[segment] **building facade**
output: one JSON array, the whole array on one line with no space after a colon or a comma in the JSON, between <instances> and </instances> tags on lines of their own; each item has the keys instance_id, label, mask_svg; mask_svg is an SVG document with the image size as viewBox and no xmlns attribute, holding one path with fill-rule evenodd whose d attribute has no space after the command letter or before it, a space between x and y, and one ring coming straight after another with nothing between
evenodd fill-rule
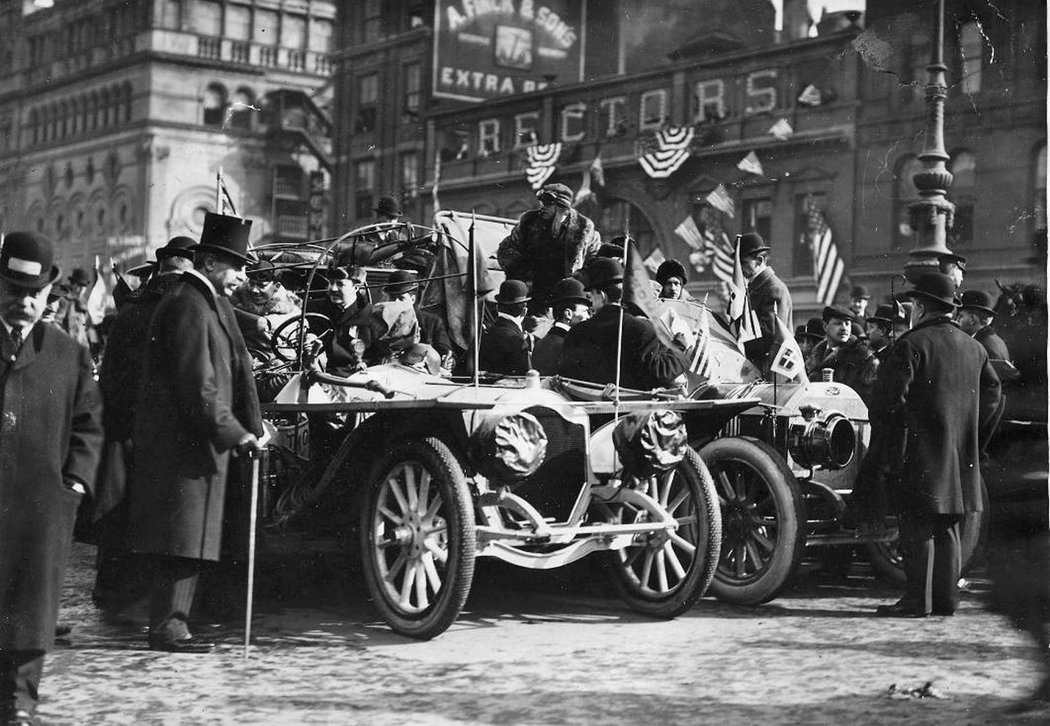
<instances>
[{"instance_id":1,"label":"building facade","mask_svg":"<svg viewBox=\"0 0 1050 726\"><path fill-rule=\"evenodd\" d=\"M22 0L0 0L6 30L0 62L0 229L32 229L55 240L63 268L90 267L96 259L134 262L175 235L199 236L205 212L221 209L216 184L220 170L234 211L253 220L253 242L276 237L304 239L325 234L323 196L329 183L330 149L330 55L336 11L332 0L56 0L51 8L37 10Z\"/></svg>"}]
</instances>

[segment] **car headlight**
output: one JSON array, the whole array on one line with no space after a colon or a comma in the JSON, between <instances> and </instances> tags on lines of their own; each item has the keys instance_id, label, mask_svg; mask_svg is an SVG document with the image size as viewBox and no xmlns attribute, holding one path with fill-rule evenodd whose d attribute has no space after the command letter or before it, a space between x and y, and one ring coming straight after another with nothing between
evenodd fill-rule
<instances>
[{"instance_id":1,"label":"car headlight","mask_svg":"<svg viewBox=\"0 0 1050 726\"><path fill-rule=\"evenodd\" d=\"M483 418L471 436L474 466L480 474L495 482L519 481L536 472L545 459L548 441L546 433L537 418L529 413L522 411L509 414L490 415Z\"/></svg>"},{"instance_id":2,"label":"car headlight","mask_svg":"<svg viewBox=\"0 0 1050 726\"><path fill-rule=\"evenodd\" d=\"M656 471L665 471L677 465L683 458L688 445L686 429L681 416L676 412L668 410L657 410L649 412L630 414L622 419L613 432L613 443L626 471L638 476L647 476Z\"/></svg>"},{"instance_id":3,"label":"car headlight","mask_svg":"<svg viewBox=\"0 0 1050 726\"><path fill-rule=\"evenodd\" d=\"M788 432L788 448L796 463L805 468L814 468L819 467L829 470L839 469L848 465L852 459L856 448L856 431L850 421L843 415L835 412L822 413L819 409L804 405L801 409L804 421L791 423Z\"/></svg>"}]
</instances>

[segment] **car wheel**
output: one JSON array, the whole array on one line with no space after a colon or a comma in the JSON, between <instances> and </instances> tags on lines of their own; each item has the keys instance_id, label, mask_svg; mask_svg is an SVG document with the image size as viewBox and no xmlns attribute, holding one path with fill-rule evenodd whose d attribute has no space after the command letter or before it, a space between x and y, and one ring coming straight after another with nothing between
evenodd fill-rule
<instances>
[{"instance_id":1,"label":"car wheel","mask_svg":"<svg viewBox=\"0 0 1050 726\"><path fill-rule=\"evenodd\" d=\"M700 457L690 449L675 468L653 476L639 489L654 499L678 521L678 528L671 532L650 534L643 542L609 553L606 562L616 589L631 609L652 617L671 619L688 610L704 593L710 585L718 560L721 537L720 518L711 477ZM618 521L644 521L645 513L629 505L622 505L618 510Z\"/></svg>"},{"instance_id":2,"label":"car wheel","mask_svg":"<svg viewBox=\"0 0 1050 726\"><path fill-rule=\"evenodd\" d=\"M734 604L756 605L770 601L793 579L801 561L806 539L804 506L798 482L780 455L765 442L747 436L714 439L700 450L700 456L710 468L721 508L723 527L721 558L711 588L712 594L720 600Z\"/></svg>"},{"instance_id":3,"label":"car wheel","mask_svg":"<svg viewBox=\"0 0 1050 726\"><path fill-rule=\"evenodd\" d=\"M372 600L384 620L398 633L418 639L429 639L445 631L458 616L468 596L474 571L476 532L472 501L460 463L445 444L436 438L403 441L392 446L376 467L367 489L361 515L360 540L365 578Z\"/></svg>"}]
</instances>

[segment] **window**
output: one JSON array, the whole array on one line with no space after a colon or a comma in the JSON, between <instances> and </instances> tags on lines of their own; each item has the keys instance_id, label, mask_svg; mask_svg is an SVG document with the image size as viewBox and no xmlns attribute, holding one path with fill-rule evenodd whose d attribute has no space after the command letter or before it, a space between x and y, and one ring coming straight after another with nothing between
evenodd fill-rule
<instances>
[{"instance_id":1,"label":"window","mask_svg":"<svg viewBox=\"0 0 1050 726\"><path fill-rule=\"evenodd\" d=\"M768 197L743 199L741 214L741 233L756 232L768 243L771 238L772 200Z\"/></svg>"},{"instance_id":2,"label":"window","mask_svg":"<svg viewBox=\"0 0 1050 726\"><path fill-rule=\"evenodd\" d=\"M930 38L926 30L913 34L909 44L908 83L901 83L899 100L903 105L923 100L924 96L924 88L927 77L927 67L931 61Z\"/></svg>"},{"instance_id":3,"label":"window","mask_svg":"<svg viewBox=\"0 0 1050 726\"><path fill-rule=\"evenodd\" d=\"M414 198L418 183L418 155L415 151L401 154L400 160L401 164L401 188L410 193Z\"/></svg>"},{"instance_id":4,"label":"window","mask_svg":"<svg viewBox=\"0 0 1050 726\"><path fill-rule=\"evenodd\" d=\"M418 118L421 101L421 66L419 62L407 64L403 67L404 90L402 115L404 121L412 121Z\"/></svg>"},{"instance_id":5,"label":"window","mask_svg":"<svg viewBox=\"0 0 1050 726\"><path fill-rule=\"evenodd\" d=\"M252 37L255 42L268 45L275 45L278 41L278 33L279 21L277 12L260 8L256 8L254 16L253 31Z\"/></svg>"},{"instance_id":6,"label":"window","mask_svg":"<svg viewBox=\"0 0 1050 726\"><path fill-rule=\"evenodd\" d=\"M224 117L227 104L227 97L225 88L221 84L212 83L205 90L203 100L203 124L211 126L222 126L224 121Z\"/></svg>"},{"instance_id":7,"label":"window","mask_svg":"<svg viewBox=\"0 0 1050 726\"><path fill-rule=\"evenodd\" d=\"M380 39L383 34L382 0L364 0L363 17L364 41L368 42Z\"/></svg>"},{"instance_id":8,"label":"window","mask_svg":"<svg viewBox=\"0 0 1050 726\"><path fill-rule=\"evenodd\" d=\"M160 27L178 30L181 26L181 22L182 4L181 0L162 0L160 11Z\"/></svg>"},{"instance_id":9,"label":"window","mask_svg":"<svg viewBox=\"0 0 1050 726\"><path fill-rule=\"evenodd\" d=\"M130 122L132 115L132 90L129 83L124 83L121 87L120 121L124 123Z\"/></svg>"},{"instance_id":10,"label":"window","mask_svg":"<svg viewBox=\"0 0 1050 726\"><path fill-rule=\"evenodd\" d=\"M355 169L355 213L358 220L372 217L373 199L375 184L375 163L373 159L356 162Z\"/></svg>"},{"instance_id":11,"label":"window","mask_svg":"<svg viewBox=\"0 0 1050 726\"><path fill-rule=\"evenodd\" d=\"M192 17L195 30L202 35L213 36L222 36L222 4L215 0L196 0Z\"/></svg>"},{"instance_id":12,"label":"window","mask_svg":"<svg viewBox=\"0 0 1050 726\"><path fill-rule=\"evenodd\" d=\"M274 194L277 196L293 197L298 198L302 196L303 178L302 168L297 165L277 166L274 171Z\"/></svg>"},{"instance_id":13,"label":"window","mask_svg":"<svg viewBox=\"0 0 1050 726\"><path fill-rule=\"evenodd\" d=\"M539 123L540 113L535 111L518 114L515 117L515 123L514 146L515 149L526 147L537 143L538 138L536 129Z\"/></svg>"},{"instance_id":14,"label":"window","mask_svg":"<svg viewBox=\"0 0 1050 726\"><path fill-rule=\"evenodd\" d=\"M796 243L793 256L792 271L795 276L812 276L814 272L814 244L828 222L825 216L827 205L826 194L822 192L807 192L796 195L795 208L795 235Z\"/></svg>"},{"instance_id":15,"label":"window","mask_svg":"<svg viewBox=\"0 0 1050 726\"><path fill-rule=\"evenodd\" d=\"M947 230L948 247L965 246L972 243L974 230L974 212L976 193L976 160L974 154L968 151L959 151L952 154L948 166L954 177L949 193L949 198L955 205L954 223L951 229Z\"/></svg>"},{"instance_id":16,"label":"window","mask_svg":"<svg viewBox=\"0 0 1050 726\"><path fill-rule=\"evenodd\" d=\"M959 29L958 39L961 58L961 90L967 94L974 94L980 92L983 55L983 30L978 20L972 20L963 24Z\"/></svg>"},{"instance_id":17,"label":"window","mask_svg":"<svg viewBox=\"0 0 1050 726\"><path fill-rule=\"evenodd\" d=\"M308 38L309 50L319 53L329 53L332 49L333 23L326 19L312 18L310 22L310 32Z\"/></svg>"},{"instance_id":18,"label":"window","mask_svg":"<svg viewBox=\"0 0 1050 726\"><path fill-rule=\"evenodd\" d=\"M1047 226L1047 147L1045 143L1040 146L1036 156L1034 172L1035 176L1033 185L1034 193L1033 214L1035 230L1045 230Z\"/></svg>"},{"instance_id":19,"label":"window","mask_svg":"<svg viewBox=\"0 0 1050 726\"><path fill-rule=\"evenodd\" d=\"M667 119L667 93L664 89L653 90L642 94L640 100L640 129L656 129L662 126Z\"/></svg>"},{"instance_id":20,"label":"window","mask_svg":"<svg viewBox=\"0 0 1050 726\"><path fill-rule=\"evenodd\" d=\"M225 30L225 36L230 39L236 41L243 41L250 40L252 30L250 9L248 6L233 4L226 5Z\"/></svg>"},{"instance_id":21,"label":"window","mask_svg":"<svg viewBox=\"0 0 1050 726\"><path fill-rule=\"evenodd\" d=\"M923 168L921 163L915 156L906 156L899 161L894 179L895 188L894 193L894 218L893 231L894 249L901 249L913 243L914 231L910 228L909 217L909 208L911 203L921 199L918 191L913 182L914 175Z\"/></svg>"},{"instance_id":22,"label":"window","mask_svg":"<svg viewBox=\"0 0 1050 726\"><path fill-rule=\"evenodd\" d=\"M308 236L309 230L308 207L307 202L299 200L287 199L275 199L274 204L275 220L275 232L278 236L304 239Z\"/></svg>"},{"instance_id":23,"label":"window","mask_svg":"<svg viewBox=\"0 0 1050 726\"><path fill-rule=\"evenodd\" d=\"M378 75L374 73L358 77L358 95L357 102L358 110L354 130L359 133L371 132L375 129L378 99Z\"/></svg>"},{"instance_id":24,"label":"window","mask_svg":"<svg viewBox=\"0 0 1050 726\"><path fill-rule=\"evenodd\" d=\"M285 14L281 26L281 45L288 48L300 49L305 47L306 25L306 17L301 15Z\"/></svg>"}]
</instances>

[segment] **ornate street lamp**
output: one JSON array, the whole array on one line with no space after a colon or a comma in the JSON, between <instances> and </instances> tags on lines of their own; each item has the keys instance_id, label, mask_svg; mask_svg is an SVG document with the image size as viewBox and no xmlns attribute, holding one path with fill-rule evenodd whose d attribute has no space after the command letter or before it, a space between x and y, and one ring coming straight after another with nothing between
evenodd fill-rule
<instances>
[{"instance_id":1,"label":"ornate street lamp","mask_svg":"<svg viewBox=\"0 0 1050 726\"><path fill-rule=\"evenodd\" d=\"M923 149L918 156L923 168L914 174L913 181L922 199L909 205L909 224L916 233L916 247L909 252L909 261L905 263L905 276L913 282L924 273L938 270L942 259L956 257L946 245L946 229L952 227L955 207L947 198L947 191L953 181L953 174L946 168L950 157L944 147L944 115L947 93L946 74L947 68L943 61L944 0L934 0L934 33L931 63L927 67L927 82L926 87L927 115Z\"/></svg>"}]
</instances>

